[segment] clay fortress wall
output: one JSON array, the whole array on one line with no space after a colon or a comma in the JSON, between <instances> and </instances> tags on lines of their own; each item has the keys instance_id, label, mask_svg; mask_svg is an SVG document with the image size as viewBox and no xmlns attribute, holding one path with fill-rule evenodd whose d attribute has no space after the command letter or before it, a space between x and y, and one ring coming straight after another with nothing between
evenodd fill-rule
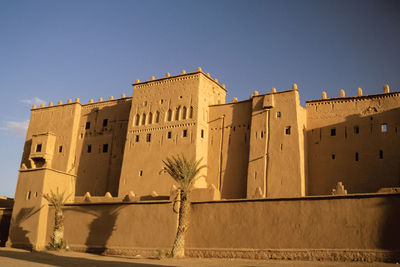
<instances>
[{"instance_id":1,"label":"clay fortress wall","mask_svg":"<svg viewBox=\"0 0 400 267\"><path fill-rule=\"evenodd\" d=\"M363 96L361 88L356 97L346 97L342 89L338 98L328 98L324 92L321 99L307 101L305 109L300 105L299 92L295 83L290 90L279 92L274 88L264 95L255 90L248 100L239 101L235 97L230 104L225 102L226 87L199 68L194 72L156 78L144 82L136 81L133 85L133 96L104 100L83 104L78 100L32 108L15 198L9 244L17 246L28 243L37 248L44 247L51 222L51 215L42 194L58 189L71 195L71 218L83 219L82 230L94 221L75 210L93 208L99 218L115 221L120 208L126 205L143 215L138 220L155 231L157 227L148 221L162 217L165 227L174 228L176 217L165 209L170 208L169 200L176 192L176 186L172 178L160 171L163 165L162 160L173 155L182 154L189 158L201 159L208 166L203 171L204 178L196 182L192 200L199 203L194 205L195 213L205 205L211 205L212 215L223 206L228 211L252 217L256 213L266 215L277 207L270 201L293 198L286 210L293 212L305 202L307 212L332 205L327 199L344 200L353 214L357 213L358 197L344 195L348 193L373 195L380 191L379 197L394 199L393 194L400 185L400 147L398 135L400 130L400 93L390 93L387 85L382 94ZM163 234L159 244L140 243L136 244L126 243L128 247L163 247L172 237ZM156 212L146 216L144 210L151 209L146 201L159 201ZM99 246L99 240L89 245L90 232L86 241L76 241L76 247ZM265 224L278 231L292 231L291 226L283 230L278 222L272 221ZM192 233L198 240L192 244L199 247L213 247L196 234ZM262 242L245 247L272 248ZM314 221L299 214L303 221L300 226ZM381 248L378 241L369 241L372 248ZM342 214L337 202L330 210ZM197 220L211 220L200 212ZM115 247L123 239L114 236ZM313 196L330 195L334 192L338 197L317 197ZM367 228L373 231L372 216ZM387 216L376 217L384 224ZM241 210L241 205L249 206L250 210ZM355 225L362 227L363 223L356 219ZM124 225L130 220L126 217L120 224ZM300 227L303 234L311 229ZM396 201L390 204L398 203L398 196L394 194ZM326 216L316 212L318 218ZM286 216L284 211L278 218ZM296 248L305 247L299 243Z\"/></svg>"}]
</instances>

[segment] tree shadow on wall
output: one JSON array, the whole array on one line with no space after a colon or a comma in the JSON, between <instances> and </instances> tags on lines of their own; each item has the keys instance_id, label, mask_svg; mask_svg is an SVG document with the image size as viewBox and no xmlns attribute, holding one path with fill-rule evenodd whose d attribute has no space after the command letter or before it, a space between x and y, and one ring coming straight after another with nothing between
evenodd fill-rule
<instances>
[{"instance_id":1,"label":"tree shadow on wall","mask_svg":"<svg viewBox=\"0 0 400 267\"><path fill-rule=\"evenodd\" d=\"M21 225L22 223L35 214L40 211L40 210L43 206L42 207L35 210L35 208L34 207L28 208L22 208L18 213L14 220L12 218L10 225L11 225L9 237L11 241L12 247L25 249L32 250L33 247L32 244L27 236L27 235L30 231L25 230Z\"/></svg>"},{"instance_id":2,"label":"tree shadow on wall","mask_svg":"<svg viewBox=\"0 0 400 267\"><path fill-rule=\"evenodd\" d=\"M107 248L107 243L112 234L116 229L115 225L121 206L117 207L113 205L98 205L94 206L88 206L83 209L75 210L80 212L92 214L95 218L89 225L89 233L85 243L86 247L87 247L86 252L92 253L101 254L105 252Z\"/></svg>"}]
</instances>

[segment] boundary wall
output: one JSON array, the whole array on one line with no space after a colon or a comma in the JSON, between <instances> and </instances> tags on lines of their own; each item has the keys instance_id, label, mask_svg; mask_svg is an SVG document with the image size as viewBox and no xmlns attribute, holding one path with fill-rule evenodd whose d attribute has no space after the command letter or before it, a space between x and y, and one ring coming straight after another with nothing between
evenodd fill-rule
<instances>
[{"instance_id":1,"label":"boundary wall","mask_svg":"<svg viewBox=\"0 0 400 267\"><path fill-rule=\"evenodd\" d=\"M395 194L366 194L335 196L320 196L284 199L225 200L219 201L193 203L191 222L186 241L186 255L193 257L210 257L276 259L357 261L400 261L400 212L400 194ZM168 201L153 202L69 204L65 210L65 238L73 250L128 255L154 256L171 248L176 231L177 221L177 214L173 212L172 203ZM49 209L47 236L51 234L54 219L52 209Z\"/></svg>"}]
</instances>

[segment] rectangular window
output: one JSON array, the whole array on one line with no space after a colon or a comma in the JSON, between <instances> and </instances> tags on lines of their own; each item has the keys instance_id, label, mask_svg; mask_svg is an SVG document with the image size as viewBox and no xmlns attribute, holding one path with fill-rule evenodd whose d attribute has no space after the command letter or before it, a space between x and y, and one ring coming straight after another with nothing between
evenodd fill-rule
<instances>
[{"instance_id":1,"label":"rectangular window","mask_svg":"<svg viewBox=\"0 0 400 267\"><path fill-rule=\"evenodd\" d=\"M87 147L87 152L90 153L91 153L92 149L92 146L89 144Z\"/></svg>"},{"instance_id":2,"label":"rectangular window","mask_svg":"<svg viewBox=\"0 0 400 267\"><path fill-rule=\"evenodd\" d=\"M187 137L187 129L186 129L184 130L183 131L183 137Z\"/></svg>"},{"instance_id":3,"label":"rectangular window","mask_svg":"<svg viewBox=\"0 0 400 267\"><path fill-rule=\"evenodd\" d=\"M387 132L387 125L388 124L385 123L381 124L381 132Z\"/></svg>"},{"instance_id":4,"label":"rectangular window","mask_svg":"<svg viewBox=\"0 0 400 267\"><path fill-rule=\"evenodd\" d=\"M359 134L359 126L354 126L354 134Z\"/></svg>"},{"instance_id":5,"label":"rectangular window","mask_svg":"<svg viewBox=\"0 0 400 267\"><path fill-rule=\"evenodd\" d=\"M281 112L279 111L276 113L276 117L279 118L281 117Z\"/></svg>"},{"instance_id":6,"label":"rectangular window","mask_svg":"<svg viewBox=\"0 0 400 267\"><path fill-rule=\"evenodd\" d=\"M331 154L331 159L334 160L335 158L335 154Z\"/></svg>"},{"instance_id":7,"label":"rectangular window","mask_svg":"<svg viewBox=\"0 0 400 267\"><path fill-rule=\"evenodd\" d=\"M151 140L151 135L149 132L146 136L146 142L150 142Z\"/></svg>"},{"instance_id":8,"label":"rectangular window","mask_svg":"<svg viewBox=\"0 0 400 267\"><path fill-rule=\"evenodd\" d=\"M139 142L139 135L136 135L135 138L135 142Z\"/></svg>"},{"instance_id":9,"label":"rectangular window","mask_svg":"<svg viewBox=\"0 0 400 267\"><path fill-rule=\"evenodd\" d=\"M357 151L355 154L355 161L359 161L359 155Z\"/></svg>"},{"instance_id":10,"label":"rectangular window","mask_svg":"<svg viewBox=\"0 0 400 267\"><path fill-rule=\"evenodd\" d=\"M87 129L85 130L90 129L90 122L86 122L85 129Z\"/></svg>"},{"instance_id":11,"label":"rectangular window","mask_svg":"<svg viewBox=\"0 0 400 267\"><path fill-rule=\"evenodd\" d=\"M143 176L143 170L140 170L139 172L139 176Z\"/></svg>"},{"instance_id":12,"label":"rectangular window","mask_svg":"<svg viewBox=\"0 0 400 267\"><path fill-rule=\"evenodd\" d=\"M170 130L167 134L167 138L170 139L171 139L172 135L172 133Z\"/></svg>"},{"instance_id":13,"label":"rectangular window","mask_svg":"<svg viewBox=\"0 0 400 267\"><path fill-rule=\"evenodd\" d=\"M103 153L107 153L108 151L108 144L103 144Z\"/></svg>"},{"instance_id":14,"label":"rectangular window","mask_svg":"<svg viewBox=\"0 0 400 267\"><path fill-rule=\"evenodd\" d=\"M204 138L204 130L202 128L201 133L201 138Z\"/></svg>"},{"instance_id":15,"label":"rectangular window","mask_svg":"<svg viewBox=\"0 0 400 267\"><path fill-rule=\"evenodd\" d=\"M383 159L383 150L379 150L379 158L382 159Z\"/></svg>"},{"instance_id":16,"label":"rectangular window","mask_svg":"<svg viewBox=\"0 0 400 267\"><path fill-rule=\"evenodd\" d=\"M62 146L59 146L59 153L61 153L63 148Z\"/></svg>"},{"instance_id":17,"label":"rectangular window","mask_svg":"<svg viewBox=\"0 0 400 267\"><path fill-rule=\"evenodd\" d=\"M42 144L37 144L36 148L36 152L41 152L42 148Z\"/></svg>"},{"instance_id":18,"label":"rectangular window","mask_svg":"<svg viewBox=\"0 0 400 267\"><path fill-rule=\"evenodd\" d=\"M103 127L107 127L108 123L108 119L104 119L103 122Z\"/></svg>"},{"instance_id":19,"label":"rectangular window","mask_svg":"<svg viewBox=\"0 0 400 267\"><path fill-rule=\"evenodd\" d=\"M331 131L331 136L336 136L336 128L332 128Z\"/></svg>"},{"instance_id":20,"label":"rectangular window","mask_svg":"<svg viewBox=\"0 0 400 267\"><path fill-rule=\"evenodd\" d=\"M286 126L285 129L285 133L286 135L290 135L291 133L291 126Z\"/></svg>"}]
</instances>

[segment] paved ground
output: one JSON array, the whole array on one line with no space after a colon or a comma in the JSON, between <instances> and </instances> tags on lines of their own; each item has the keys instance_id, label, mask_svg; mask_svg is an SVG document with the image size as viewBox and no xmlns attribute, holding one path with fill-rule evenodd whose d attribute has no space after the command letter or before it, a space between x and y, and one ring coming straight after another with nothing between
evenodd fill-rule
<instances>
[{"instance_id":1,"label":"paved ground","mask_svg":"<svg viewBox=\"0 0 400 267\"><path fill-rule=\"evenodd\" d=\"M363 267L381 267L400 266L399 264L375 263L355 263L333 262L288 261L275 261L230 259L182 259L180 260L166 259L161 260L157 259L139 259L119 257L103 256L85 253L69 252L59 252L55 253L39 252L31 252L23 250L7 248L0 248L0 266L28 267L29 266L98 266L102 267L119 266L147 267L164 266L216 267L253 267L262 266L291 267L296 266L317 267L336 267L340 266Z\"/></svg>"}]
</instances>

